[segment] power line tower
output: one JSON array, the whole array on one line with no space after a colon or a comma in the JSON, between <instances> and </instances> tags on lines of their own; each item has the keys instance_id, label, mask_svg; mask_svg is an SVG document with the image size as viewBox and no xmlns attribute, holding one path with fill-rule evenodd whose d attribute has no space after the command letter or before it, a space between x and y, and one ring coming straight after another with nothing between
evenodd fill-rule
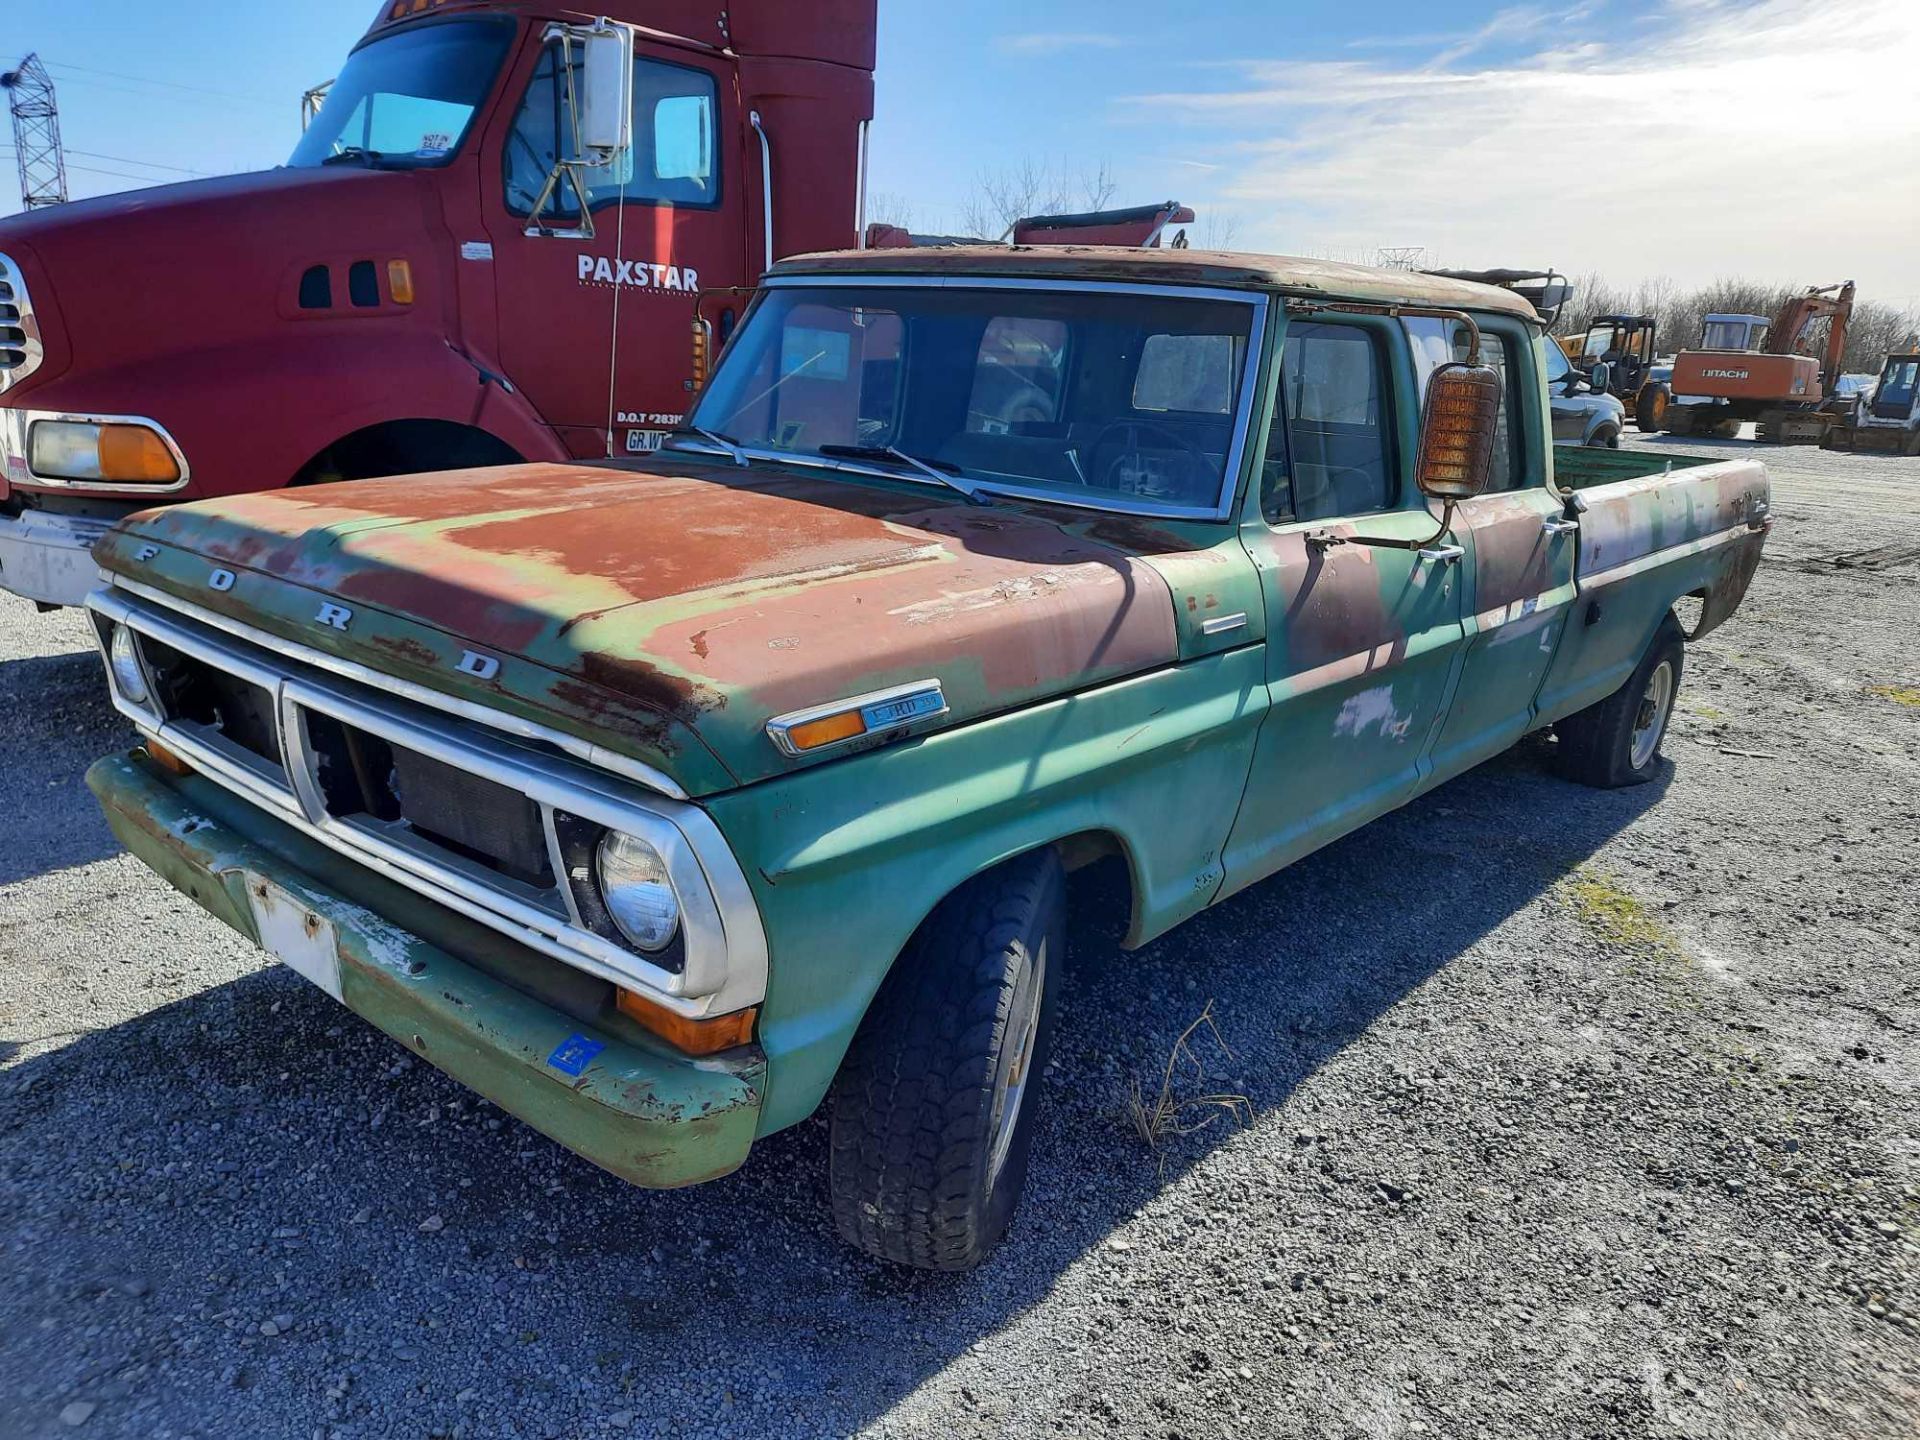
<instances>
[{"instance_id":1,"label":"power line tower","mask_svg":"<svg viewBox=\"0 0 1920 1440\"><path fill-rule=\"evenodd\" d=\"M0 88L8 91L23 208L28 210L63 203L69 198L53 81L35 52L28 54L17 69L0 74Z\"/></svg>"}]
</instances>

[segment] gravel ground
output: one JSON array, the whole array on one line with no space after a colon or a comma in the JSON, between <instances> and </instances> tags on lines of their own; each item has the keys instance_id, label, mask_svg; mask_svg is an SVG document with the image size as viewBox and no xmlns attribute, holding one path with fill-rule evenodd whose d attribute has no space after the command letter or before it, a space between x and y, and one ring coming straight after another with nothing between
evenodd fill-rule
<instances>
[{"instance_id":1,"label":"gravel ground","mask_svg":"<svg viewBox=\"0 0 1920 1440\"><path fill-rule=\"evenodd\" d=\"M1026 1206L1006 1248L971 1277L902 1275L842 1250L826 1225L818 1125L769 1140L737 1176L681 1194L628 1190L440 1077L119 856L79 779L86 762L131 738L106 705L79 619L0 597L0 1205L0 1435L967 1435L1912 1436L1920 1433L1920 818L1920 462L1771 450L1780 525L1743 612L1693 651L1662 779L1635 791L1595 793L1553 779L1537 739L1133 955L1115 949L1110 915L1082 906ZM1155 1089L1174 1041L1209 1002L1224 1048L1200 1031L1174 1093L1244 1095L1248 1124L1203 1103L1181 1112L1201 1128L1148 1150L1127 1119L1130 1085Z\"/></svg>"}]
</instances>

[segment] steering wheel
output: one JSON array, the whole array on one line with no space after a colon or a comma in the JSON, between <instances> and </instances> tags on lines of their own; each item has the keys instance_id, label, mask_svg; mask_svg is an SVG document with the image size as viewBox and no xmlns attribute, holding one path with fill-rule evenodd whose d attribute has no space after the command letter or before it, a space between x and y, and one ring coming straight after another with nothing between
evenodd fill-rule
<instances>
[{"instance_id":1,"label":"steering wheel","mask_svg":"<svg viewBox=\"0 0 1920 1440\"><path fill-rule=\"evenodd\" d=\"M1213 468L1213 461L1197 444L1163 425L1133 420L1121 420L1110 423L1101 430L1089 448L1089 454L1096 460L1115 432L1125 432L1124 447L1107 465L1094 465L1097 488L1149 498L1186 500L1190 497L1162 494L1143 487L1143 466L1136 464L1130 476L1123 469L1131 459L1137 462L1142 448L1142 435L1165 442L1153 448L1177 450L1199 464L1202 475Z\"/></svg>"}]
</instances>

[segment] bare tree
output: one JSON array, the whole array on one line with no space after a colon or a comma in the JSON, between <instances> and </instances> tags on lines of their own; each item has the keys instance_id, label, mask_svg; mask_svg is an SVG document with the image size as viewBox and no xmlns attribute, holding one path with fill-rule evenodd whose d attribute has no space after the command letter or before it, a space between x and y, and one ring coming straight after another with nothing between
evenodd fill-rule
<instances>
[{"instance_id":1,"label":"bare tree","mask_svg":"<svg viewBox=\"0 0 1920 1440\"><path fill-rule=\"evenodd\" d=\"M1214 250L1231 250L1237 241L1239 230L1239 218L1217 209L1209 209L1200 215L1194 228L1199 248Z\"/></svg>"},{"instance_id":2,"label":"bare tree","mask_svg":"<svg viewBox=\"0 0 1920 1440\"><path fill-rule=\"evenodd\" d=\"M974 190L961 207L962 224L971 234L994 240L1006 235L1018 219L1071 210L1099 210L1110 201L1117 187L1109 162L1101 161L1096 167L1027 159L1016 165L982 172L976 177Z\"/></svg>"}]
</instances>

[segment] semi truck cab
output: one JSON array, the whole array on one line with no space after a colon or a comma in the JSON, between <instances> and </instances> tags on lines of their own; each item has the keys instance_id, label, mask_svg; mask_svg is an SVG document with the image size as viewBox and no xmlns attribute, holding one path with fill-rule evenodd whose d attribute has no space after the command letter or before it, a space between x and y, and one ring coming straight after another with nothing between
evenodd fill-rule
<instances>
[{"instance_id":1,"label":"semi truck cab","mask_svg":"<svg viewBox=\"0 0 1920 1440\"><path fill-rule=\"evenodd\" d=\"M281 168L81 201L0 220L0 586L46 605L78 604L98 578L89 547L120 517L151 505L346 478L647 452L680 421L687 401L687 336L698 291L751 285L779 254L846 246L858 235L875 50L876 0L830 0L801 7L768 0L608 0L605 19L514 0L387 0ZM740 307L723 296L703 313L724 334Z\"/></svg>"}]
</instances>

